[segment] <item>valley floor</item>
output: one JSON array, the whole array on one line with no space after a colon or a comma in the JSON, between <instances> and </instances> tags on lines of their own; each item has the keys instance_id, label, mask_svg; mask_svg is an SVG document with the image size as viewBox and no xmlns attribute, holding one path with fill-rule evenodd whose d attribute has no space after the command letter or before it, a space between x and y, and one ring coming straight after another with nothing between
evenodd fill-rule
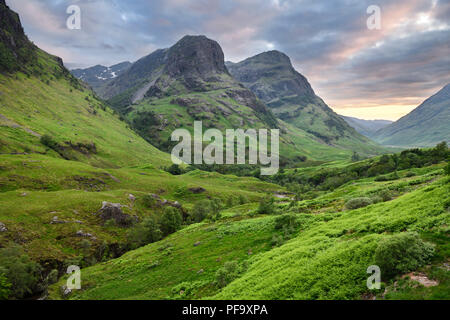
<instances>
[{"instance_id":1,"label":"valley floor","mask_svg":"<svg viewBox=\"0 0 450 320\"><path fill-rule=\"evenodd\" d=\"M392 181L375 181L373 177L350 182L330 192L324 192L316 199L291 202L287 199L278 199L275 214L258 214L258 203L251 203L224 210L218 222L205 222L188 226L163 240L127 253L121 257L82 270L82 290L74 290L67 298L74 299L317 299L449 299L449 211L450 177L443 175L442 164L429 167L399 172L399 179ZM366 285L368 267L375 264L375 253L380 243L406 231L418 233L421 238L434 244L436 253L426 266L414 270L434 281L432 286L426 287L413 280L417 278L411 274L406 278L397 277L383 282L381 290L369 291ZM383 201L359 209L349 210L344 207L350 198L377 195L381 190L390 190L394 196L392 200ZM279 229L280 218L288 215L295 218L295 230ZM65 283L65 278L51 288L49 298L62 299L61 288Z\"/></svg>"}]
</instances>

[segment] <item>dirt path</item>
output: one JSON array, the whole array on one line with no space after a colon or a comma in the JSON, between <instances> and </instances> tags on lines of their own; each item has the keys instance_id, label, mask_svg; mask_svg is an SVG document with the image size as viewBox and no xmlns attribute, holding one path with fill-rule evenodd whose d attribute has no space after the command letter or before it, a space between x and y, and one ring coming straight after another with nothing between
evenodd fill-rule
<instances>
[{"instance_id":1,"label":"dirt path","mask_svg":"<svg viewBox=\"0 0 450 320\"><path fill-rule=\"evenodd\" d=\"M1 114L0 115L0 125L7 126L13 128L19 128L36 137L40 138L41 136L40 134L35 132L32 130L17 123L12 120L8 119L8 118Z\"/></svg>"}]
</instances>

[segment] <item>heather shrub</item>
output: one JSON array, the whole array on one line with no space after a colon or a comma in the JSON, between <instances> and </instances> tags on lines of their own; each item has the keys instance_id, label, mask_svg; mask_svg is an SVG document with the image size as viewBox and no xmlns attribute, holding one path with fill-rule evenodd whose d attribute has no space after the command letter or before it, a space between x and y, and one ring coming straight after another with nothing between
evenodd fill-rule
<instances>
[{"instance_id":1,"label":"heather shrub","mask_svg":"<svg viewBox=\"0 0 450 320\"><path fill-rule=\"evenodd\" d=\"M272 197L265 197L261 199L259 203L258 212L260 214L273 214L275 211L274 198Z\"/></svg>"},{"instance_id":2,"label":"heather shrub","mask_svg":"<svg viewBox=\"0 0 450 320\"><path fill-rule=\"evenodd\" d=\"M236 261L229 261L225 263L223 267L216 271L216 282L219 287L223 288L234 280L238 278L241 273L245 271L246 267L245 265L241 264L240 264Z\"/></svg>"},{"instance_id":3,"label":"heather shrub","mask_svg":"<svg viewBox=\"0 0 450 320\"><path fill-rule=\"evenodd\" d=\"M373 203L371 199L367 197L357 197L359 198L354 198L349 200L346 204L346 208L351 210L360 208L365 207Z\"/></svg>"},{"instance_id":4,"label":"heather shrub","mask_svg":"<svg viewBox=\"0 0 450 320\"><path fill-rule=\"evenodd\" d=\"M380 267L383 278L388 279L400 274L401 274L416 270L427 263L434 254L434 249L433 245L422 241L418 235L419 234L407 232L408 233L399 233L382 240L375 251L375 256L376 264Z\"/></svg>"},{"instance_id":5,"label":"heather shrub","mask_svg":"<svg viewBox=\"0 0 450 320\"><path fill-rule=\"evenodd\" d=\"M169 208L166 208L160 220L160 227L163 234L166 235L173 233L180 229L183 221L182 215L178 209L171 207L167 207Z\"/></svg>"}]
</instances>

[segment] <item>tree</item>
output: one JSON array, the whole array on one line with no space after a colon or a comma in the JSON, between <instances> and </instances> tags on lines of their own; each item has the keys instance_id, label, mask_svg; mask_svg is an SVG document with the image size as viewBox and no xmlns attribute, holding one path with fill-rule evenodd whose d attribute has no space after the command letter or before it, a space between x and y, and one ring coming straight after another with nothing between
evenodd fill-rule
<instances>
[{"instance_id":1,"label":"tree","mask_svg":"<svg viewBox=\"0 0 450 320\"><path fill-rule=\"evenodd\" d=\"M440 158L446 158L446 155L447 157L449 151L448 148L446 141L444 141L440 143L434 148L433 153L436 156Z\"/></svg>"},{"instance_id":2,"label":"tree","mask_svg":"<svg viewBox=\"0 0 450 320\"><path fill-rule=\"evenodd\" d=\"M353 162L357 162L360 161L360 156L357 152L353 152L353 154L351 158L352 163Z\"/></svg>"},{"instance_id":3,"label":"tree","mask_svg":"<svg viewBox=\"0 0 450 320\"><path fill-rule=\"evenodd\" d=\"M23 251L21 246L15 244L11 244L6 247L0 249L0 271L7 277L7 281L11 284L10 295L15 298L20 299L37 291L41 274L41 266L37 263L32 261Z\"/></svg>"},{"instance_id":4,"label":"tree","mask_svg":"<svg viewBox=\"0 0 450 320\"><path fill-rule=\"evenodd\" d=\"M370 205L373 203L371 199L367 197L359 197L357 198L353 198L348 201L345 205L347 209L352 210L365 207Z\"/></svg>"},{"instance_id":5,"label":"tree","mask_svg":"<svg viewBox=\"0 0 450 320\"><path fill-rule=\"evenodd\" d=\"M155 218L151 216L145 218L142 222L138 224L128 232L128 239L131 244L135 248L149 244L158 241L162 238L162 233L157 222Z\"/></svg>"},{"instance_id":6,"label":"tree","mask_svg":"<svg viewBox=\"0 0 450 320\"><path fill-rule=\"evenodd\" d=\"M270 196L269 196L261 199L259 203L258 212L260 214L271 214L275 212L274 198Z\"/></svg>"},{"instance_id":7,"label":"tree","mask_svg":"<svg viewBox=\"0 0 450 320\"><path fill-rule=\"evenodd\" d=\"M229 196L226 201L226 207L229 208L233 207L234 205L234 198L233 196Z\"/></svg>"},{"instance_id":8,"label":"tree","mask_svg":"<svg viewBox=\"0 0 450 320\"><path fill-rule=\"evenodd\" d=\"M239 204L242 205L247 203L248 201L247 197L243 196L245 195L240 194L239 197Z\"/></svg>"},{"instance_id":9,"label":"tree","mask_svg":"<svg viewBox=\"0 0 450 320\"><path fill-rule=\"evenodd\" d=\"M40 141L41 143L49 148L54 150L58 150L59 148L59 146L57 142L49 135L45 134L46 135L41 136Z\"/></svg>"},{"instance_id":10,"label":"tree","mask_svg":"<svg viewBox=\"0 0 450 320\"><path fill-rule=\"evenodd\" d=\"M376 263L380 268L385 279L389 279L399 274L405 273L416 270L427 263L434 254L434 246L422 241L419 237L417 233L405 232L407 233L401 233L390 236L381 241L375 252L375 257Z\"/></svg>"},{"instance_id":11,"label":"tree","mask_svg":"<svg viewBox=\"0 0 450 320\"><path fill-rule=\"evenodd\" d=\"M379 162L383 164L387 164L389 161L389 156L387 155L382 155L379 161Z\"/></svg>"},{"instance_id":12,"label":"tree","mask_svg":"<svg viewBox=\"0 0 450 320\"><path fill-rule=\"evenodd\" d=\"M5 274L5 270L0 269L0 300L5 300L9 297L10 293L11 283L10 284Z\"/></svg>"},{"instance_id":13,"label":"tree","mask_svg":"<svg viewBox=\"0 0 450 320\"><path fill-rule=\"evenodd\" d=\"M241 265L236 261L227 261L229 262L225 262L224 266L216 271L216 281L217 285L221 288L225 287L227 285L237 278L238 278L241 273L245 271L246 267L246 265L245 264Z\"/></svg>"},{"instance_id":14,"label":"tree","mask_svg":"<svg viewBox=\"0 0 450 320\"><path fill-rule=\"evenodd\" d=\"M161 215L160 224L161 230L164 235L167 235L175 232L180 229L183 221L182 216L179 210L175 208L171 207L167 207L169 208L166 208L162 216Z\"/></svg>"},{"instance_id":15,"label":"tree","mask_svg":"<svg viewBox=\"0 0 450 320\"><path fill-rule=\"evenodd\" d=\"M220 212L222 208L222 203L220 199L214 199L210 201L211 213L211 219L215 221L216 220L220 219L221 215Z\"/></svg>"},{"instance_id":16,"label":"tree","mask_svg":"<svg viewBox=\"0 0 450 320\"><path fill-rule=\"evenodd\" d=\"M202 221L207 218L210 214L212 210L210 201L208 200L203 200L196 203L195 204L192 210L191 215L193 221L198 223Z\"/></svg>"},{"instance_id":17,"label":"tree","mask_svg":"<svg viewBox=\"0 0 450 320\"><path fill-rule=\"evenodd\" d=\"M299 224L295 215L289 214L283 214L275 219L275 229L278 230L291 231L296 229L299 225Z\"/></svg>"},{"instance_id":18,"label":"tree","mask_svg":"<svg viewBox=\"0 0 450 320\"><path fill-rule=\"evenodd\" d=\"M173 175L179 175L183 174L183 172L181 168L176 164L172 164L166 171Z\"/></svg>"}]
</instances>

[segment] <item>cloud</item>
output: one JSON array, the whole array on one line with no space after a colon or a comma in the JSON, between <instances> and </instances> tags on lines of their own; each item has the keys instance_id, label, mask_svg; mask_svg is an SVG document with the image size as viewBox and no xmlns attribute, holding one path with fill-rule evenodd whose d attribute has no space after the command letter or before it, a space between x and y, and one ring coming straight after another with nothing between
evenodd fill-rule
<instances>
[{"instance_id":1,"label":"cloud","mask_svg":"<svg viewBox=\"0 0 450 320\"><path fill-rule=\"evenodd\" d=\"M348 110L366 110L370 119L369 110L385 110L387 118L398 117L450 81L449 41L450 37L450 3L445 0L376 0L381 9L382 30L368 30L366 26L367 8L374 1L336 0L321 1L311 0L142 0L129 1L109 0L74 0L69 3L81 6L82 30L69 30L65 27L68 2L61 0L7 0L8 5L20 14L26 32L35 43L51 53L61 56L67 65L80 67L98 64L109 65L126 60L134 61L158 48L169 47L186 34L203 34L220 42L227 59L235 62L264 51L275 49L282 51L289 55L296 68L308 78L316 91L333 107Z\"/></svg>"},{"instance_id":2,"label":"cloud","mask_svg":"<svg viewBox=\"0 0 450 320\"><path fill-rule=\"evenodd\" d=\"M381 30L368 30L366 26L366 9L370 3L362 1L355 2L327 1L326 5L312 1L302 1L303 6L283 12L284 19L278 19L261 31L271 41L276 42L279 48L290 56L298 70L305 74L319 94L333 107L340 109L372 108L390 106L382 109L386 112L386 118L401 117L395 106L403 112L416 106L426 97L434 93L450 81L449 41L450 33L447 4L435 1L380 1L382 26ZM372 118L368 112L368 118Z\"/></svg>"}]
</instances>

